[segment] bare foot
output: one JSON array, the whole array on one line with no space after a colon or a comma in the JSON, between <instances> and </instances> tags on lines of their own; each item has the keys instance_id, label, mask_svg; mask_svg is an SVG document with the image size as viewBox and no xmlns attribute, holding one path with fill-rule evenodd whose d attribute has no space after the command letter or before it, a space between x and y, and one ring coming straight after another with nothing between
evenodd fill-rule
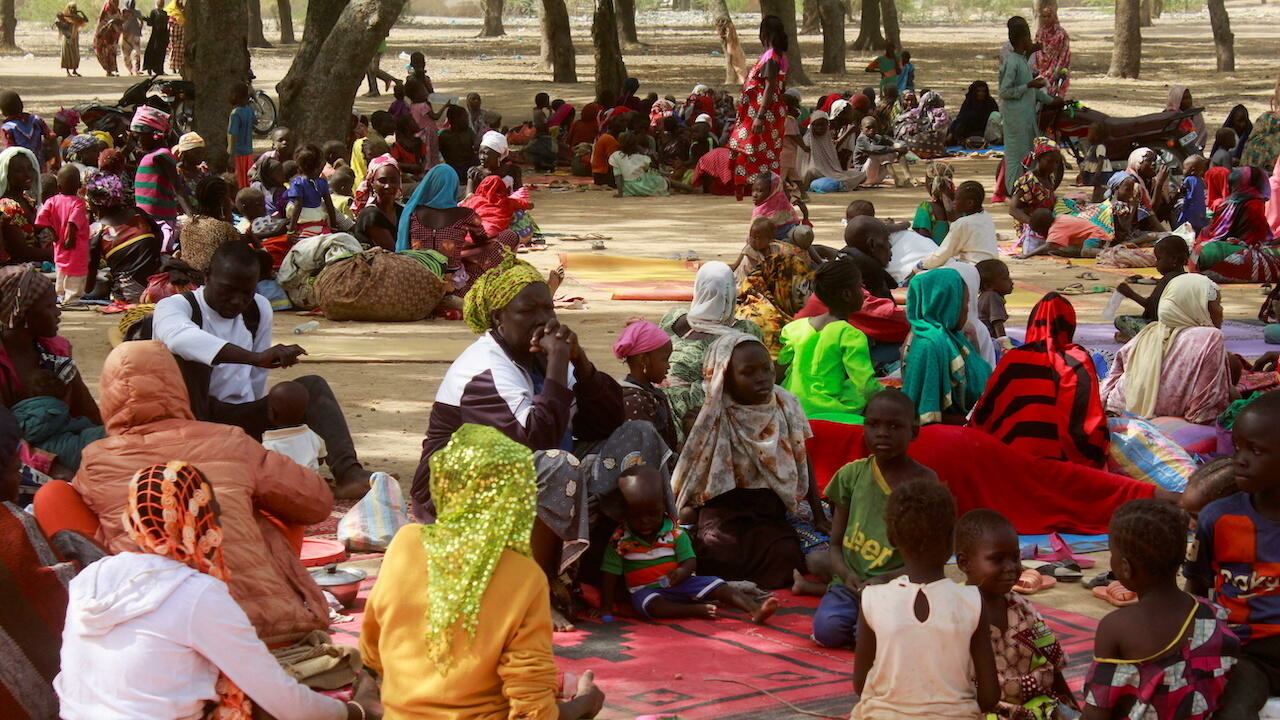
<instances>
[{"instance_id":1,"label":"bare foot","mask_svg":"<svg viewBox=\"0 0 1280 720\"><path fill-rule=\"evenodd\" d=\"M342 500L355 500L363 497L369 489L369 483L370 473L357 464L351 468L340 477L335 474L334 481L334 498Z\"/></svg>"},{"instance_id":2,"label":"bare foot","mask_svg":"<svg viewBox=\"0 0 1280 720\"><path fill-rule=\"evenodd\" d=\"M565 267L562 265L549 272L547 281L551 294L554 298L565 277Z\"/></svg>"},{"instance_id":3,"label":"bare foot","mask_svg":"<svg viewBox=\"0 0 1280 720\"><path fill-rule=\"evenodd\" d=\"M588 705L582 717L587 718L593 718L602 710L605 699L604 693L595 685L593 671L587 669L578 681L575 699L582 698L589 698Z\"/></svg>"},{"instance_id":4,"label":"bare foot","mask_svg":"<svg viewBox=\"0 0 1280 720\"><path fill-rule=\"evenodd\" d=\"M572 632L576 629L571 621L562 613L553 607L551 611L553 626L553 632ZM588 676L584 675L584 678Z\"/></svg>"},{"instance_id":5,"label":"bare foot","mask_svg":"<svg viewBox=\"0 0 1280 720\"><path fill-rule=\"evenodd\" d=\"M796 594L802 594L807 585L808 582L804 576L797 570L793 570L793 581L792 592Z\"/></svg>"},{"instance_id":6,"label":"bare foot","mask_svg":"<svg viewBox=\"0 0 1280 720\"><path fill-rule=\"evenodd\" d=\"M689 617L698 617L711 620L718 619L718 611L716 606L711 604L707 604L690 607Z\"/></svg>"},{"instance_id":7,"label":"bare foot","mask_svg":"<svg viewBox=\"0 0 1280 720\"><path fill-rule=\"evenodd\" d=\"M764 624L779 608L778 599L770 597L764 601L756 611L752 613L752 622L758 624Z\"/></svg>"}]
</instances>

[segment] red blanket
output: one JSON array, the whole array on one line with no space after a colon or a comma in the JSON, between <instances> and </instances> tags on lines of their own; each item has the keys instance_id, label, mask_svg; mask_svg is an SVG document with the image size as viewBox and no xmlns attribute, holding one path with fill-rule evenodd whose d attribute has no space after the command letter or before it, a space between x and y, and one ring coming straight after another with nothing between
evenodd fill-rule
<instances>
[{"instance_id":1,"label":"red blanket","mask_svg":"<svg viewBox=\"0 0 1280 720\"><path fill-rule=\"evenodd\" d=\"M1020 534L1042 534L1056 531L1084 534L1105 534L1111 514L1127 500L1152 497L1155 487L1127 477L1070 463L1030 456L1004 444L986 433L964 427L932 425L922 428L918 439L911 444L910 457L933 469L954 494L960 514L979 508L992 508L1008 518ZM819 486L824 489L834 473L849 462L867 456L861 426L811 420L814 436L807 444Z\"/></svg>"}]
</instances>

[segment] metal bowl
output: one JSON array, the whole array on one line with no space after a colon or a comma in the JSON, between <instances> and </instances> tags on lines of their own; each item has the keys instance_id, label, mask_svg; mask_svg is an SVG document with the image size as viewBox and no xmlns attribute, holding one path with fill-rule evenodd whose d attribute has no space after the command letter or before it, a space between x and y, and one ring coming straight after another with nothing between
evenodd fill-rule
<instances>
[{"instance_id":1,"label":"metal bowl","mask_svg":"<svg viewBox=\"0 0 1280 720\"><path fill-rule=\"evenodd\" d=\"M365 579L367 574L363 571L356 568L340 568L337 563L332 563L310 571L313 578L320 587L333 595L344 607L348 608L353 605L357 597L361 582Z\"/></svg>"}]
</instances>

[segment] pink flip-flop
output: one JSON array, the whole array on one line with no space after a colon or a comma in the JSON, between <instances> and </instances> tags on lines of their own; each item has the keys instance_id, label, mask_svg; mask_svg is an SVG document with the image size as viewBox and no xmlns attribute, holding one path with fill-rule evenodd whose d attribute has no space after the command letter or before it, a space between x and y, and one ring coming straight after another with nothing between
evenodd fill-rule
<instances>
[{"instance_id":1,"label":"pink flip-flop","mask_svg":"<svg viewBox=\"0 0 1280 720\"><path fill-rule=\"evenodd\" d=\"M1095 567L1096 560L1088 556L1075 554L1069 545L1059 533L1055 532L1049 535L1051 552L1035 555L1036 560L1049 562L1064 561L1072 561L1082 569Z\"/></svg>"}]
</instances>

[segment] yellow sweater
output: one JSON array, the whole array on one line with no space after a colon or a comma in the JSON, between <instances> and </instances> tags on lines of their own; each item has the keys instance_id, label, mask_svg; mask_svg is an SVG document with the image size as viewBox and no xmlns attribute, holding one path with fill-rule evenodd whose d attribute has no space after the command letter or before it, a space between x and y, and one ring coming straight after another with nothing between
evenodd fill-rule
<instances>
[{"instance_id":1,"label":"yellow sweater","mask_svg":"<svg viewBox=\"0 0 1280 720\"><path fill-rule=\"evenodd\" d=\"M556 700L557 674L553 656L548 584L542 571L532 559L511 551L504 551L481 601L477 634L469 647L462 629L456 630L454 662L446 678L441 676L424 651L427 597L427 557L421 543L421 525L412 524L400 529L389 548L366 606L360 645L364 663L379 672L383 679L381 696L386 720L487 719L553 720L559 716Z\"/></svg>"}]
</instances>

